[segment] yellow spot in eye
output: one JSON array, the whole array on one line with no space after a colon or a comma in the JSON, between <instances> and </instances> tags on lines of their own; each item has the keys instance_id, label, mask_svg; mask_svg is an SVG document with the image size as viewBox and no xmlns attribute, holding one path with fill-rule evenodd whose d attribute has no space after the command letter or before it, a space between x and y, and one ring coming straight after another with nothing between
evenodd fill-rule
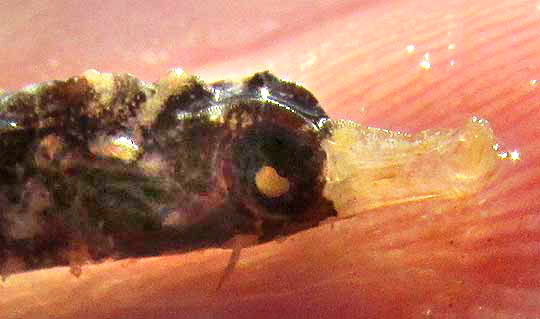
<instances>
[{"instance_id":1,"label":"yellow spot in eye","mask_svg":"<svg viewBox=\"0 0 540 319\"><path fill-rule=\"evenodd\" d=\"M128 136L98 136L90 145L90 150L93 154L106 157L110 157L118 159L128 163L134 161L143 151L142 147L136 144L132 137Z\"/></svg>"},{"instance_id":2,"label":"yellow spot in eye","mask_svg":"<svg viewBox=\"0 0 540 319\"><path fill-rule=\"evenodd\" d=\"M275 169L269 166L263 166L257 173L255 177L255 181L257 188L261 193L267 197L274 198L281 196L289 191L289 187L290 187L288 179L280 176Z\"/></svg>"}]
</instances>

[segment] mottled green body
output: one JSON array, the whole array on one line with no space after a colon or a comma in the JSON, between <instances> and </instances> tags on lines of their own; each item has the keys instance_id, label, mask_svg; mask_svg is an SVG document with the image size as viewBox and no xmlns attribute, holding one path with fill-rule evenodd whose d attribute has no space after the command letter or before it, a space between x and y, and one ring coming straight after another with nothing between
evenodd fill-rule
<instances>
[{"instance_id":1,"label":"mottled green body","mask_svg":"<svg viewBox=\"0 0 540 319\"><path fill-rule=\"evenodd\" d=\"M0 97L0 273L5 273L105 258L149 255L219 245L236 234L253 233L266 240L287 232L315 225L321 220L335 214L331 204L322 197L324 153L319 146L323 135L317 124L327 116L310 93L297 85L281 81L268 73L260 73L242 82L223 82L207 85L185 74L173 73L159 83L147 84L127 75L114 75L89 72L80 77L42 84ZM255 173L263 165L275 167L277 172L291 181L291 191L277 198L267 198L258 192L254 184Z\"/></svg>"}]
</instances>

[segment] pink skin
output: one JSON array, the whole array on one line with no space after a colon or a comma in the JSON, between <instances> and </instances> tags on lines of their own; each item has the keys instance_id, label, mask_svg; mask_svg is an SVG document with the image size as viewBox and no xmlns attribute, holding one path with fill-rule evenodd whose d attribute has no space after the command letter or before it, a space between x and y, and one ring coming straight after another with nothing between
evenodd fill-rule
<instances>
[{"instance_id":1,"label":"pink skin","mask_svg":"<svg viewBox=\"0 0 540 319\"><path fill-rule=\"evenodd\" d=\"M537 1L416 1L392 1L327 2L315 5L310 1L277 5L240 1L231 8L229 2L184 1L174 6L149 1L136 4L116 2L105 7L98 1L72 5L41 2L30 4L0 4L0 21L8 21L0 32L0 67L2 71L0 87L16 88L28 83L77 74L90 67L103 71L129 71L146 80L155 80L176 65L209 81L269 69L279 76L302 82L313 91L332 116L351 119L367 125L412 132L422 129L459 126L473 114L489 119L503 148L520 150L521 161L506 162L494 183L480 197L485 203L447 214L410 215L397 210L378 214L369 213L300 233L284 241L274 242L244 250L238 267L219 292L213 290L231 252L218 249L173 256L103 263L84 267L80 278L73 277L67 268L57 268L11 276L0 288L0 318L119 318L221 317L242 318L356 317L369 318L532 318L540 312L540 175L539 113L540 91L540 12ZM419 64L427 59L432 67L426 71Z\"/></svg>"}]
</instances>

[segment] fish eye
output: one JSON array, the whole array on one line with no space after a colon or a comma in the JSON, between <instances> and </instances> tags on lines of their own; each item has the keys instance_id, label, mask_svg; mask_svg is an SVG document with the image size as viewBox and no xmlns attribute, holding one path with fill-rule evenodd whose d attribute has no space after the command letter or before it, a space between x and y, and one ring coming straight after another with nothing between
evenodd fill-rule
<instances>
[{"instance_id":1,"label":"fish eye","mask_svg":"<svg viewBox=\"0 0 540 319\"><path fill-rule=\"evenodd\" d=\"M295 113L271 104L254 106L254 102L244 104L232 111L230 118L245 118L248 113L251 124L234 130L233 136L226 151L229 155L228 163L225 175L228 182L228 188L234 199L255 215L267 219L299 219L317 202L321 196L324 183L322 176L322 172L326 156L320 145L319 133L310 121Z\"/></svg>"}]
</instances>

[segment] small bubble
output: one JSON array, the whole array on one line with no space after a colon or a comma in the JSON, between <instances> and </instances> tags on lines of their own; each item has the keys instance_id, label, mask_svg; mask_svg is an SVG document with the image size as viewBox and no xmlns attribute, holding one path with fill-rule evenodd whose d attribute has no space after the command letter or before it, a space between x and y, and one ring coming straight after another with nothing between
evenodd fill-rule
<instances>
[{"instance_id":1,"label":"small bubble","mask_svg":"<svg viewBox=\"0 0 540 319\"><path fill-rule=\"evenodd\" d=\"M520 159L520 155L519 151L515 150L510 153L510 158L512 161L516 161Z\"/></svg>"},{"instance_id":2,"label":"small bubble","mask_svg":"<svg viewBox=\"0 0 540 319\"><path fill-rule=\"evenodd\" d=\"M427 70L431 68L431 64L430 60L431 58L429 52L425 53L423 57L423 61L420 62L420 67Z\"/></svg>"},{"instance_id":3,"label":"small bubble","mask_svg":"<svg viewBox=\"0 0 540 319\"><path fill-rule=\"evenodd\" d=\"M407 53L412 54L415 50L415 46L411 44L410 44L406 46L406 49Z\"/></svg>"},{"instance_id":4,"label":"small bubble","mask_svg":"<svg viewBox=\"0 0 540 319\"><path fill-rule=\"evenodd\" d=\"M431 63L428 61L425 60L419 63L420 67L427 70L431 68Z\"/></svg>"}]
</instances>

